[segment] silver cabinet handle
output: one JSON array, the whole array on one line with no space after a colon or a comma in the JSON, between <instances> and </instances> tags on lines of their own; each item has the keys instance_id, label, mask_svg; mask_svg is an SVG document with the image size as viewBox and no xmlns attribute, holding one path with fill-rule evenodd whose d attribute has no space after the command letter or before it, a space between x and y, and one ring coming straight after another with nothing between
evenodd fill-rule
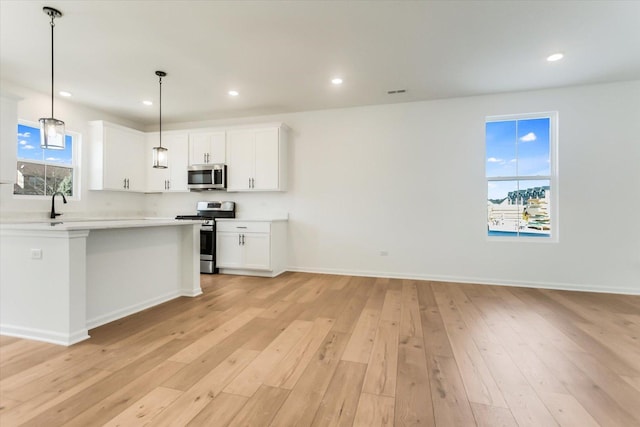
<instances>
[{"instance_id":1,"label":"silver cabinet handle","mask_svg":"<svg viewBox=\"0 0 640 427\"><path fill-rule=\"evenodd\" d=\"M236 226L237 229L247 229L247 226Z\"/></svg>"},{"instance_id":2,"label":"silver cabinet handle","mask_svg":"<svg viewBox=\"0 0 640 427\"><path fill-rule=\"evenodd\" d=\"M252 188L255 188L255 179L254 178L250 179L252 180Z\"/></svg>"},{"instance_id":3,"label":"silver cabinet handle","mask_svg":"<svg viewBox=\"0 0 640 427\"><path fill-rule=\"evenodd\" d=\"M248 188L251 188L251 178L248 178Z\"/></svg>"},{"instance_id":4,"label":"silver cabinet handle","mask_svg":"<svg viewBox=\"0 0 640 427\"><path fill-rule=\"evenodd\" d=\"M238 234L238 240L239 240L238 244L241 245L241 234Z\"/></svg>"},{"instance_id":5,"label":"silver cabinet handle","mask_svg":"<svg viewBox=\"0 0 640 427\"><path fill-rule=\"evenodd\" d=\"M244 246L245 242L245 236L243 233L242 238L242 243Z\"/></svg>"},{"instance_id":6,"label":"silver cabinet handle","mask_svg":"<svg viewBox=\"0 0 640 427\"><path fill-rule=\"evenodd\" d=\"M167 189L170 189L170 180L167 180Z\"/></svg>"},{"instance_id":7,"label":"silver cabinet handle","mask_svg":"<svg viewBox=\"0 0 640 427\"><path fill-rule=\"evenodd\" d=\"M126 186L126 178L124 178L123 181L123 187L124 189L128 188Z\"/></svg>"}]
</instances>

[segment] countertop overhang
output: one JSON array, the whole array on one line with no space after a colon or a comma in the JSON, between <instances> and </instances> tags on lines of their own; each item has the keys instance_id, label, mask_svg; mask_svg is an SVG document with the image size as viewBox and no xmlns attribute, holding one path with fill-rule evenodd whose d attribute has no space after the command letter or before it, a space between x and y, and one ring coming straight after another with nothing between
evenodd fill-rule
<instances>
[{"instance_id":1,"label":"countertop overhang","mask_svg":"<svg viewBox=\"0 0 640 427\"><path fill-rule=\"evenodd\" d=\"M87 230L146 227L199 225L203 221L195 220L181 220L157 218L146 218L142 219L129 219L97 220L75 221L54 220L43 222L0 223L0 231L72 231Z\"/></svg>"}]
</instances>

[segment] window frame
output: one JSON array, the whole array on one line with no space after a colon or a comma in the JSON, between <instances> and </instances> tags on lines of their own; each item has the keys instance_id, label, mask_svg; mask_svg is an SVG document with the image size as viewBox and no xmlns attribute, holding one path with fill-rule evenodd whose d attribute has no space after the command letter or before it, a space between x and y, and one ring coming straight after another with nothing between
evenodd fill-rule
<instances>
[{"instance_id":1,"label":"window frame","mask_svg":"<svg viewBox=\"0 0 640 427\"><path fill-rule=\"evenodd\" d=\"M48 166L64 167L66 168L71 167L73 176L73 196L66 196L66 200L77 201L81 200L81 177L80 162L82 134L75 131L65 129L65 135L70 135L72 138L72 163L70 167L68 164L61 164L53 162L33 160L26 160L27 162L37 164ZM49 200L53 195L14 194L12 189L12 195L14 199L25 200ZM16 137L18 132L18 124L40 130L40 123L22 119L18 119L16 130ZM19 158L16 149L16 174L17 172L17 163L24 160Z\"/></svg>"},{"instance_id":2,"label":"window frame","mask_svg":"<svg viewBox=\"0 0 640 427\"><path fill-rule=\"evenodd\" d=\"M559 116L558 111L548 111L544 112L485 116L485 145L484 149L485 189L485 201L489 201L489 183L493 181L517 181L548 180L550 189L550 213L551 227L549 237L542 237L526 235L506 236L489 235L487 227L486 239L491 242L521 242L544 243L559 243L559 201L558 156ZM549 175L532 175L496 176L491 177L487 176L487 148L486 127L487 123L496 122L515 121L533 119L544 119L549 119ZM485 209L485 225L487 212Z\"/></svg>"}]
</instances>

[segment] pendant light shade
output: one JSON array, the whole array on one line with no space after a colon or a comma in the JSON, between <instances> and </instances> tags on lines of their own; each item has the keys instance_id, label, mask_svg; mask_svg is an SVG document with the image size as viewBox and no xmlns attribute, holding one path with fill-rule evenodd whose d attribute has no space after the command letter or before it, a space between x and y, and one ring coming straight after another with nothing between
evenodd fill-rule
<instances>
[{"instance_id":1,"label":"pendant light shade","mask_svg":"<svg viewBox=\"0 0 640 427\"><path fill-rule=\"evenodd\" d=\"M39 118L41 141L41 148L46 149L56 149L60 150L65 148L65 126L64 121L54 118L54 26L55 28L54 19L62 16L62 12L50 7L43 7L43 12L50 17L51 37L51 118Z\"/></svg>"},{"instance_id":2,"label":"pendant light shade","mask_svg":"<svg viewBox=\"0 0 640 427\"><path fill-rule=\"evenodd\" d=\"M166 76L166 73L162 71L156 71L155 73L159 78L159 93L160 91L159 100L159 146L153 148L153 168L168 168L168 150L162 146L162 77Z\"/></svg>"}]
</instances>

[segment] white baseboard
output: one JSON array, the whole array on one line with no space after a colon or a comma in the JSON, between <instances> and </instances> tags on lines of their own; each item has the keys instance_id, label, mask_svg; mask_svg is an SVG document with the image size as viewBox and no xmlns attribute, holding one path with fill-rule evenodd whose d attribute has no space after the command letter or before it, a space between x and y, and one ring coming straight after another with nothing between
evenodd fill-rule
<instances>
[{"instance_id":1,"label":"white baseboard","mask_svg":"<svg viewBox=\"0 0 640 427\"><path fill-rule=\"evenodd\" d=\"M293 267L289 267L286 271L326 274L346 275L368 277L377 277L419 280L490 285L547 289L603 293L621 294L628 295L640 295L640 287L636 288L626 287L600 287L595 285L542 282L508 281L500 279L482 278L477 278L458 276L411 274L357 270Z\"/></svg>"},{"instance_id":2,"label":"white baseboard","mask_svg":"<svg viewBox=\"0 0 640 427\"><path fill-rule=\"evenodd\" d=\"M3 335L45 342L65 346L69 346L87 339L90 338L86 329L67 334L56 332L38 329L7 325L0 325L0 335Z\"/></svg>"},{"instance_id":3,"label":"white baseboard","mask_svg":"<svg viewBox=\"0 0 640 427\"><path fill-rule=\"evenodd\" d=\"M173 291L171 292L121 309L97 316L91 319L87 319L87 329L91 329L122 318L146 309L165 302L174 299L183 295L183 291Z\"/></svg>"}]
</instances>

